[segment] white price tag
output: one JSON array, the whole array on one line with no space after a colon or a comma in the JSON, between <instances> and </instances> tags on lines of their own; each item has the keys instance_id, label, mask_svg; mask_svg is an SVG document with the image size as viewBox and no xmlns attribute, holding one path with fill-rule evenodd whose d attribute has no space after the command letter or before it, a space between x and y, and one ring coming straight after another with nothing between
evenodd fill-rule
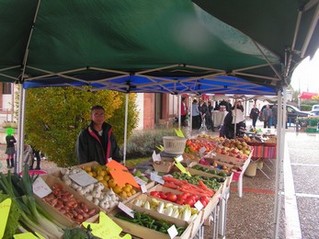
<instances>
[{"instance_id":1,"label":"white price tag","mask_svg":"<svg viewBox=\"0 0 319 239\"><path fill-rule=\"evenodd\" d=\"M146 182L140 178L136 176L134 176L134 178L138 185L142 185L147 183Z\"/></svg>"},{"instance_id":2,"label":"white price tag","mask_svg":"<svg viewBox=\"0 0 319 239\"><path fill-rule=\"evenodd\" d=\"M175 161L178 162L182 162L183 160L183 156L181 155L177 157L175 157Z\"/></svg>"},{"instance_id":3,"label":"white price tag","mask_svg":"<svg viewBox=\"0 0 319 239\"><path fill-rule=\"evenodd\" d=\"M124 212L129 216L132 218L134 218L134 214L133 210L121 202L119 202L118 207L120 209Z\"/></svg>"},{"instance_id":4,"label":"white price tag","mask_svg":"<svg viewBox=\"0 0 319 239\"><path fill-rule=\"evenodd\" d=\"M158 183L163 185L164 183L164 181L161 176L158 175L157 172L152 172L150 175L151 180Z\"/></svg>"},{"instance_id":5,"label":"white price tag","mask_svg":"<svg viewBox=\"0 0 319 239\"><path fill-rule=\"evenodd\" d=\"M206 149L207 148L203 147L199 149L199 152L200 156L203 156L204 152L205 154Z\"/></svg>"},{"instance_id":6,"label":"white price tag","mask_svg":"<svg viewBox=\"0 0 319 239\"><path fill-rule=\"evenodd\" d=\"M146 184L140 185L141 187L141 189L142 193L146 193L147 191Z\"/></svg>"},{"instance_id":7,"label":"white price tag","mask_svg":"<svg viewBox=\"0 0 319 239\"><path fill-rule=\"evenodd\" d=\"M38 197L42 198L50 194L52 191L51 189L41 177L39 177L34 181L33 186L32 184L34 195L35 193Z\"/></svg>"},{"instance_id":8,"label":"white price tag","mask_svg":"<svg viewBox=\"0 0 319 239\"><path fill-rule=\"evenodd\" d=\"M138 183L141 187L141 189L142 193L146 193L147 192L146 183L145 181L140 178L136 176L134 176L135 181L136 179L137 185Z\"/></svg>"},{"instance_id":9,"label":"white price tag","mask_svg":"<svg viewBox=\"0 0 319 239\"><path fill-rule=\"evenodd\" d=\"M97 182L97 180L93 177L88 174L83 170L82 170L78 173L77 173L69 175L70 178L75 182L81 186L84 187Z\"/></svg>"},{"instance_id":10,"label":"white price tag","mask_svg":"<svg viewBox=\"0 0 319 239\"><path fill-rule=\"evenodd\" d=\"M194 205L195 207L198 211L202 210L204 206L203 205L201 202L201 201L198 200Z\"/></svg>"},{"instance_id":11,"label":"white price tag","mask_svg":"<svg viewBox=\"0 0 319 239\"><path fill-rule=\"evenodd\" d=\"M161 157L160 154L156 154L155 150L154 149L152 156L152 158L154 162L159 161L161 161Z\"/></svg>"},{"instance_id":12,"label":"white price tag","mask_svg":"<svg viewBox=\"0 0 319 239\"><path fill-rule=\"evenodd\" d=\"M178 232L175 225L172 225L167 231L171 239L177 236L178 234Z\"/></svg>"}]
</instances>

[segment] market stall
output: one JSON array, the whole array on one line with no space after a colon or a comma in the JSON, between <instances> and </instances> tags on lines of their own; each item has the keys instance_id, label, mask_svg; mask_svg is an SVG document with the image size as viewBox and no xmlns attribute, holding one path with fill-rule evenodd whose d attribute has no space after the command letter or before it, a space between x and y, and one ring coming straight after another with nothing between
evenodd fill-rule
<instances>
[{"instance_id":1,"label":"market stall","mask_svg":"<svg viewBox=\"0 0 319 239\"><path fill-rule=\"evenodd\" d=\"M143 172L135 170L131 171L121 164L113 160L106 165L99 165L96 161L71 167L58 169L50 174L41 175L33 182L27 168L25 168L22 177L14 176L14 181L29 182L18 191L28 192L28 197L35 199L36 205L51 216L50 223L55 225L55 231L51 231L46 227L32 223L24 217L18 219L17 224L21 226L15 229L21 234L29 235L33 232L37 232L45 238L62 238L64 229L73 230L85 230L90 225L92 235L100 236L102 228L105 232L111 233L109 226L103 224L103 220L108 220L119 228L114 238L121 238L119 234L125 238L131 238L131 235L138 238L147 238L151 236L158 239L167 238L203 238L203 231L204 225L211 225L213 239L225 234L226 212L230 186L235 174L242 175L251 157L251 148L247 147L241 151L236 148L236 141L226 141L232 144L225 148L223 138L202 135L195 138L185 139L178 137L170 141L171 148L166 147L166 153L182 153L173 157L153 158L149 167ZM17 197L13 192L8 185L13 178L10 173L7 175L1 174L0 181L0 188L3 192L8 194L11 201ZM24 208L27 204L19 199L19 207ZM12 219L5 216L6 223ZM180 145L179 140L185 143ZM227 152L221 152L229 148ZM32 213L28 216L32 218Z\"/></svg>"}]
</instances>

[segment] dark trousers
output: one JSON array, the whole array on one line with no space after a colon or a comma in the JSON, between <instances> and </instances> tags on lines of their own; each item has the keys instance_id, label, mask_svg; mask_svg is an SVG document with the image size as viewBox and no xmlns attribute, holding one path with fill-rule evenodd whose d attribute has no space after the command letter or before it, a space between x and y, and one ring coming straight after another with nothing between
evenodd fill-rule
<instances>
[{"instance_id":1,"label":"dark trousers","mask_svg":"<svg viewBox=\"0 0 319 239\"><path fill-rule=\"evenodd\" d=\"M255 117L253 118L252 119L252 125L255 129L256 125L257 119L259 117Z\"/></svg>"},{"instance_id":2,"label":"dark trousers","mask_svg":"<svg viewBox=\"0 0 319 239\"><path fill-rule=\"evenodd\" d=\"M12 158L10 159L6 159L7 163L7 167L14 167L14 159Z\"/></svg>"},{"instance_id":3,"label":"dark trousers","mask_svg":"<svg viewBox=\"0 0 319 239\"><path fill-rule=\"evenodd\" d=\"M266 120L264 120L264 128L267 128L265 127L270 128L271 128L270 121L270 119Z\"/></svg>"},{"instance_id":4,"label":"dark trousers","mask_svg":"<svg viewBox=\"0 0 319 239\"><path fill-rule=\"evenodd\" d=\"M198 116L192 116L192 129L199 129L201 124L200 119L200 115L196 115Z\"/></svg>"},{"instance_id":5,"label":"dark trousers","mask_svg":"<svg viewBox=\"0 0 319 239\"><path fill-rule=\"evenodd\" d=\"M33 159L36 159L36 167L35 169L39 170L40 168L40 164L41 160L40 153L38 150L33 150L33 155L32 162L30 166L30 169L33 169L34 162L35 160Z\"/></svg>"}]
</instances>

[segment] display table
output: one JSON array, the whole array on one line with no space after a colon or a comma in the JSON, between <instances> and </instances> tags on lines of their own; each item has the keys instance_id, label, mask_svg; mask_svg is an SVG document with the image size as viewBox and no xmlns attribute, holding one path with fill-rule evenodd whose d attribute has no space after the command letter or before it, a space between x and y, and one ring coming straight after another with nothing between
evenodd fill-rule
<instances>
[{"instance_id":1,"label":"display table","mask_svg":"<svg viewBox=\"0 0 319 239\"><path fill-rule=\"evenodd\" d=\"M228 112L226 111L213 111L212 114L212 118L214 127L217 128L221 126L223 124L224 118Z\"/></svg>"},{"instance_id":2,"label":"display table","mask_svg":"<svg viewBox=\"0 0 319 239\"><path fill-rule=\"evenodd\" d=\"M261 162L270 169L271 168L267 165L266 161L268 161L272 164L273 164L271 160L276 158L276 143L260 142L249 142L248 144L253 147L254 151L253 149L252 159L251 157L252 162L259 161ZM256 170L260 170L269 180L271 178L261 169L263 168L259 166L259 168L257 165Z\"/></svg>"}]
</instances>

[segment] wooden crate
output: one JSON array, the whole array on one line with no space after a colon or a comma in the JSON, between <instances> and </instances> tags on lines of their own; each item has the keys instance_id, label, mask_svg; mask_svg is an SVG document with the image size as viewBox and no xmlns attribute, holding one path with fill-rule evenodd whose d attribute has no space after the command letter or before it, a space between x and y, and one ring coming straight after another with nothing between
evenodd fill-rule
<instances>
[{"instance_id":1,"label":"wooden crate","mask_svg":"<svg viewBox=\"0 0 319 239\"><path fill-rule=\"evenodd\" d=\"M86 221L90 222L94 222L98 219L98 215L100 210L100 208L79 194L73 189L70 187L66 185L58 178L51 175L42 175L41 177L51 189L53 185L57 183L62 186L62 189L69 192L75 196L73 197L77 199L77 200L86 204L90 210L92 209L96 209L96 214L87 220ZM48 212L59 222L67 227L71 227L78 226L77 222L72 220L63 214L51 205L46 202L41 198L36 195L35 194L36 201L43 206L46 210Z\"/></svg>"},{"instance_id":2,"label":"wooden crate","mask_svg":"<svg viewBox=\"0 0 319 239\"><path fill-rule=\"evenodd\" d=\"M209 202L206 206L206 207L201 210L201 218L198 224L194 225L194 226L192 229L192 235L195 231L195 235L199 227L199 226L203 224L206 219L211 215L214 209L217 205L221 196L222 188L221 186L215 193L213 197L211 197ZM153 191L174 192L172 193L178 194L183 192L180 192L180 191L168 188L161 185L157 185L150 189L150 192Z\"/></svg>"},{"instance_id":3,"label":"wooden crate","mask_svg":"<svg viewBox=\"0 0 319 239\"><path fill-rule=\"evenodd\" d=\"M124 232L128 233L139 238L148 239L148 238L155 239L170 239L170 238L169 234L166 234L149 228L123 220L119 218L116 218L114 215L119 212L119 209L118 209L111 211L110 218L122 228ZM187 239L192 238L191 231L192 233L192 226L184 223L180 224L180 221L167 221L176 225L177 226L181 226L185 225L187 226L185 230L181 236L174 237L174 239ZM159 219L163 219L162 214L159 214L158 217L154 215L154 218Z\"/></svg>"},{"instance_id":4,"label":"wooden crate","mask_svg":"<svg viewBox=\"0 0 319 239\"><path fill-rule=\"evenodd\" d=\"M192 168L188 168L188 172L189 171L191 175L197 175L209 177L216 178L225 178L225 180L222 184L221 182L221 194L222 194L226 191L229 186L230 188L230 183L232 182L233 172L228 176L227 177L223 177L218 175L212 174L198 170ZM202 165L200 166L205 167L211 169L216 169L212 167Z\"/></svg>"},{"instance_id":5,"label":"wooden crate","mask_svg":"<svg viewBox=\"0 0 319 239\"><path fill-rule=\"evenodd\" d=\"M181 225L190 226L191 228L191 237L195 236L199 228L202 217L203 210L199 211L197 217L193 220L189 222L179 219L173 218L164 214L161 214L156 211L152 210L149 210L141 207L137 207L137 206L133 204L135 200L131 200L127 205L131 208L137 211L142 212L148 214L157 218L160 218L166 221L168 221L174 223L178 223L176 224ZM153 197L149 196L145 194L141 194L136 199L146 200L151 201ZM165 202L166 203L170 203L174 205L181 206L183 206L173 202L167 201L162 199L156 198L156 200ZM167 192L173 192L169 190L168 190ZM159 191L161 190L157 190L155 191ZM165 188L164 186L162 189Z\"/></svg>"}]
</instances>

